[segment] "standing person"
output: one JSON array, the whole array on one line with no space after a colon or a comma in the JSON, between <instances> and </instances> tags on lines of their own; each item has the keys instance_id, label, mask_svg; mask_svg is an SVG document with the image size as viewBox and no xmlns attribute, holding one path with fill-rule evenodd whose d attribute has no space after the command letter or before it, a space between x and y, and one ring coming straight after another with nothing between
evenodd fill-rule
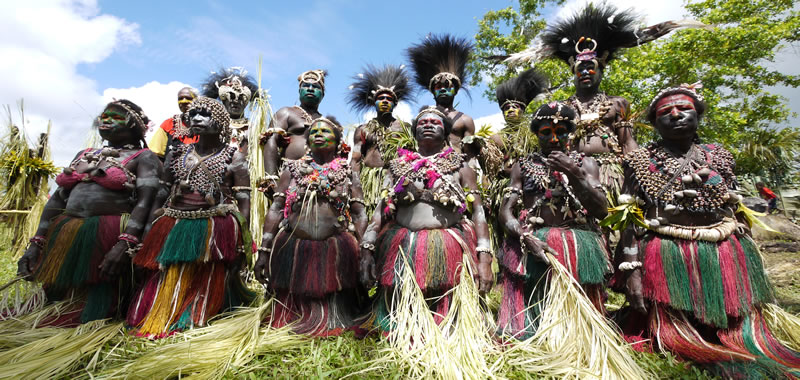
<instances>
[{"instance_id":1,"label":"standing person","mask_svg":"<svg viewBox=\"0 0 800 380\"><path fill-rule=\"evenodd\" d=\"M295 332L319 336L337 335L357 325L356 319L361 315L365 293L358 290L359 247L358 242L363 234L367 221L358 175L350 169L346 155L341 149L342 128L332 116L314 119L305 134L310 153L297 160L286 161L264 229L258 260L254 269L256 278L274 292L277 300L271 321L272 327L281 327L291 323Z\"/></svg>"},{"instance_id":2,"label":"standing person","mask_svg":"<svg viewBox=\"0 0 800 380\"><path fill-rule=\"evenodd\" d=\"M437 323L441 322L450 308L452 288L458 284L465 255L477 272L480 292L489 292L493 281L492 265L493 256L490 248L488 230L474 171L468 167L462 155L446 144L453 124L442 108L428 107L421 110L412 124L412 130L419 148L418 152L401 150L398 157L389 164L389 174L386 179L386 194L376 208L361 245L361 281L368 287L379 284L375 309L377 326L385 332L393 329L389 316L394 306L394 290L405 269L404 260L408 260L417 284L429 303L429 307ZM472 208L472 218L468 219L464 214L469 204Z\"/></svg>"},{"instance_id":3,"label":"standing person","mask_svg":"<svg viewBox=\"0 0 800 380\"><path fill-rule=\"evenodd\" d=\"M170 194L163 209L157 212L158 216L133 263L152 272L135 295L128 312L127 321L137 335L158 338L196 326L204 326L211 317L230 307L246 304L252 296L245 286L239 273L245 258L252 250L248 225L250 203L247 161L245 154L229 144L231 133L229 116L223 105L216 100L201 96L194 100L187 111L191 133L198 136L197 143L183 146L167 155L165 180L170 186Z\"/></svg>"},{"instance_id":4,"label":"standing person","mask_svg":"<svg viewBox=\"0 0 800 380\"><path fill-rule=\"evenodd\" d=\"M654 346L669 351L682 358L708 365L722 377L736 377L743 374L754 377L773 378L800 374L800 354L782 344L784 336L798 338L798 331L776 323L790 317L775 305L773 291L764 269L760 254L746 227L733 218L742 197L735 193L734 161L731 153L718 145L700 143L697 136L699 122L705 111L705 104L694 86L683 85L661 91L653 100L647 110L647 117L659 135L659 140L628 154L624 160L626 182L624 188L628 215L643 215L644 219L624 229L615 263L618 270L614 280L615 287L626 293L632 309L622 323L623 330L632 335L640 334L653 339Z\"/></svg>"},{"instance_id":5,"label":"standing person","mask_svg":"<svg viewBox=\"0 0 800 380\"><path fill-rule=\"evenodd\" d=\"M149 149L163 160L168 150L171 150L181 144L191 144L197 142L197 137L189 135L189 130L183 117L189 105L196 97L194 90L189 87L184 87L178 91L178 105L180 112L165 120L155 132L148 145Z\"/></svg>"},{"instance_id":6,"label":"standing person","mask_svg":"<svg viewBox=\"0 0 800 380\"><path fill-rule=\"evenodd\" d=\"M767 210L767 214L771 213L773 210L777 209L777 204L778 198L776 194L772 190L767 187L764 182L758 182L756 185L760 196L767 201L768 205Z\"/></svg>"},{"instance_id":7,"label":"standing person","mask_svg":"<svg viewBox=\"0 0 800 380\"><path fill-rule=\"evenodd\" d=\"M473 46L465 39L447 35L431 35L420 43L407 49L407 54L415 74L415 80L421 87L430 91L434 97L436 106L445 109L444 113L453 121L453 127L448 139L449 145L458 153L462 153L462 139L475 134L475 127L473 119L468 115L455 109L454 102L456 96L468 79L466 67Z\"/></svg>"},{"instance_id":8,"label":"standing person","mask_svg":"<svg viewBox=\"0 0 800 380\"><path fill-rule=\"evenodd\" d=\"M78 299L74 309L65 312L44 325L69 326L100 319L118 317L125 314L131 283L130 271L124 268L143 236L153 200L158 189L162 166L157 156L142 145L149 120L139 106L127 100L115 100L107 105L98 119L100 136L107 142L107 147L83 149L56 179L58 187L45 206L37 232L24 256L18 261L18 275L41 283L49 301Z\"/></svg>"},{"instance_id":9,"label":"standing person","mask_svg":"<svg viewBox=\"0 0 800 380\"><path fill-rule=\"evenodd\" d=\"M497 323L500 334L525 339L535 334L538 316L541 312L540 304L546 292L548 260L543 256L546 246L583 288L585 294L598 311L604 313L605 290L604 285L606 276L611 274L608 251L596 221L607 215L607 203L598 178L598 166L595 160L580 153L567 150L569 136L575 129L576 111L561 103L554 102L540 107L533 117L530 128L538 136L539 150L522 158L513 166L510 185L505 190L506 194L500 212L500 221L507 233L499 263L501 275L500 283L503 293Z\"/></svg>"},{"instance_id":10,"label":"standing person","mask_svg":"<svg viewBox=\"0 0 800 380\"><path fill-rule=\"evenodd\" d=\"M351 86L348 101L353 109L363 112L372 109L376 110L376 117L358 127L355 131L351 164L353 170L359 174L362 185L366 184L364 199L367 206L367 215L371 215L380 197L380 187L386 174L386 165L397 156L397 149L410 147L398 147L395 143L398 136L410 134L410 126L392 115L400 101L405 100L410 91L407 75L402 67L387 65L380 69L369 64L361 75L355 76L356 81Z\"/></svg>"},{"instance_id":11,"label":"standing person","mask_svg":"<svg viewBox=\"0 0 800 380\"><path fill-rule=\"evenodd\" d=\"M223 68L216 72L212 72L203 85L203 95L212 99L219 99L230 116L230 144L246 154L248 152L247 141L249 122L245 115L245 111L252 100L258 93L258 86L246 70L240 67Z\"/></svg>"}]
</instances>

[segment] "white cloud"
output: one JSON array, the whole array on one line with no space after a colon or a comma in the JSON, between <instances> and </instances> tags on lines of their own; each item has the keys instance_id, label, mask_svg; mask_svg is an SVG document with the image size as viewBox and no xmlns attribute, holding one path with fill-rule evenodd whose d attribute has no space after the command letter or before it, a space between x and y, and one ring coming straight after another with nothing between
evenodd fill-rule
<instances>
[{"instance_id":1,"label":"white cloud","mask_svg":"<svg viewBox=\"0 0 800 380\"><path fill-rule=\"evenodd\" d=\"M396 118L408 123L410 123L415 115L413 115L410 104L406 102L401 101L393 111L393 116ZM372 119L376 117L377 113L375 110L370 110L364 114L361 122L365 123Z\"/></svg>"},{"instance_id":2,"label":"white cloud","mask_svg":"<svg viewBox=\"0 0 800 380\"><path fill-rule=\"evenodd\" d=\"M153 123L148 136L152 134L161 122L179 112L177 101L177 94L180 89L189 85L181 82L175 81L163 84L156 81L152 81L140 87L134 87L125 89L109 88L103 91L103 102L109 102L115 99L127 99L135 103L140 106Z\"/></svg>"},{"instance_id":3,"label":"white cloud","mask_svg":"<svg viewBox=\"0 0 800 380\"><path fill-rule=\"evenodd\" d=\"M484 125L489 125L494 132L500 131L505 125L505 123L502 112L497 113L475 118L474 123L477 131L479 129Z\"/></svg>"},{"instance_id":4,"label":"white cloud","mask_svg":"<svg viewBox=\"0 0 800 380\"><path fill-rule=\"evenodd\" d=\"M70 1L66 0L37 0L23 2L5 1L0 4L0 69L3 85L0 89L0 104L15 105L19 99L24 99L28 132L32 136L46 129L48 119L53 121L51 141L53 154L57 165L66 165L72 157L83 145L92 119L103 108L104 102L95 82L77 72L77 65L103 61L117 49L127 45L140 43L138 25L110 15L101 14L95 0Z\"/></svg>"}]
</instances>

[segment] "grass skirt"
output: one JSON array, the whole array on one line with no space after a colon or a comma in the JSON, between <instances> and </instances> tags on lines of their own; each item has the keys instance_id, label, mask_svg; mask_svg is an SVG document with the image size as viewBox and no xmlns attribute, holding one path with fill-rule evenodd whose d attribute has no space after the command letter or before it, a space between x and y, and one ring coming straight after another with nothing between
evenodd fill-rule
<instances>
[{"instance_id":1,"label":"grass skirt","mask_svg":"<svg viewBox=\"0 0 800 380\"><path fill-rule=\"evenodd\" d=\"M773 301L773 291L766 275L758 249L750 237L735 234L719 242L685 240L649 233L639 243L640 255L644 255L642 284L644 297L652 302L646 332L631 330L636 321L626 321L623 328L627 334L650 334L661 349L668 350L679 356L696 362L713 364L713 370L724 376L745 377L773 377L777 374L800 376L800 354L781 343L775 334L784 335L785 331L775 331L765 320L763 308ZM625 284L621 278L615 278L615 285Z\"/></svg>"},{"instance_id":2,"label":"grass skirt","mask_svg":"<svg viewBox=\"0 0 800 380\"><path fill-rule=\"evenodd\" d=\"M450 228L413 231L392 222L385 226L378 237L376 247L379 288L375 306L375 314L377 327L384 331L390 331L392 327L389 318L389 312L392 306L392 296L396 283L401 277L405 267L400 254L404 255L412 268L417 285L428 300L430 310L434 313L435 323L440 323L450 309L451 297L450 290L458 284L465 251L472 261L471 265L475 267L477 262L476 237L472 222L464 218L461 222Z\"/></svg>"},{"instance_id":3,"label":"grass skirt","mask_svg":"<svg viewBox=\"0 0 800 380\"><path fill-rule=\"evenodd\" d=\"M520 250L519 239L505 239L499 260L500 273L499 284L503 293L497 321L498 334L524 339L532 337L536 330L538 317L542 311L539 305L545 296L548 265L535 260ZM605 242L598 232L577 229L546 227L533 231L535 236L546 243L554 252L557 259L582 286L585 293L597 310L604 314L604 302L606 297L604 286L606 276L611 273Z\"/></svg>"},{"instance_id":4,"label":"grass skirt","mask_svg":"<svg viewBox=\"0 0 800 380\"><path fill-rule=\"evenodd\" d=\"M124 314L118 307L127 305L126 298L130 290L130 272L123 270L121 277L112 281L102 281L99 268L107 252L118 242L118 236L123 232L128 219L128 214L83 218L61 215L52 220L46 236L46 243L35 272L35 281L40 282L45 290L48 300L57 301L69 298L78 300L72 310L63 313L58 317L40 324L44 326L73 326L95 320L113 317L120 312Z\"/></svg>"},{"instance_id":5,"label":"grass skirt","mask_svg":"<svg viewBox=\"0 0 800 380\"><path fill-rule=\"evenodd\" d=\"M620 194L624 177L624 169L623 169L620 156L615 153L599 153L591 156L598 161L599 171L599 180L606 192L606 196L609 207L613 207L618 204L617 200Z\"/></svg>"},{"instance_id":6,"label":"grass skirt","mask_svg":"<svg viewBox=\"0 0 800 380\"><path fill-rule=\"evenodd\" d=\"M285 230L281 230L275 239L269 263L269 289L273 291L277 300L271 318L271 326L278 328L294 322L293 330L298 333L320 336L340 335L345 330L354 328L361 313L361 304L358 292L359 245L355 237L349 232L343 232L320 241L299 239L294 237Z\"/></svg>"},{"instance_id":7,"label":"grass skirt","mask_svg":"<svg viewBox=\"0 0 800 380\"><path fill-rule=\"evenodd\" d=\"M244 255L251 247L249 232L242 216L236 212L225 215L199 219L177 219L164 215L156 221L145 239L141 250L134 259L134 264L152 270L144 284L136 293L128 310L127 323L133 327L136 335L157 338L168 336L175 332L197 326L204 326L210 318L226 309L248 303L253 297L236 270Z\"/></svg>"},{"instance_id":8,"label":"grass skirt","mask_svg":"<svg viewBox=\"0 0 800 380\"><path fill-rule=\"evenodd\" d=\"M360 180L362 187L367 217L371 217L372 213L377 205L381 198L381 189L384 179L387 175L386 169L382 168L375 168L364 166L362 166L360 173Z\"/></svg>"}]
</instances>

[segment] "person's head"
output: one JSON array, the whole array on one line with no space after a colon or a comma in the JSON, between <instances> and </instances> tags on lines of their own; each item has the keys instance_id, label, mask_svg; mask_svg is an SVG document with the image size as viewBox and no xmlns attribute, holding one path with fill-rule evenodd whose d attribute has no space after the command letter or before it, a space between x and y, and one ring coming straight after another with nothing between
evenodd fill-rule
<instances>
[{"instance_id":1,"label":"person's head","mask_svg":"<svg viewBox=\"0 0 800 380\"><path fill-rule=\"evenodd\" d=\"M495 93L497 100L499 106L507 123L515 123L522 120L522 116L525 112L528 104L532 101L540 94L547 90L547 78L536 70L532 68L524 71L517 76L509 79L499 85L496 89Z\"/></svg>"},{"instance_id":2,"label":"person's head","mask_svg":"<svg viewBox=\"0 0 800 380\"><path fill-rule=\"evenodd\" d=\"M312 152L329 151L336 151L341 143L342 133L342 127L335 117L329 115L315 119L311 122L310 126L305 132L306 144Z\"/></svg>"},{"instance_id":3,"label":"person's head","mask_svg":"<svg viewBox=\"0 0 800 380\"><path fill-rule=\"evenodd\" d=\"M662 90L653 100L647 110L647 118L664 140L691 140L696 137L699 123L705 111L706 107L702 98L695 90L698 85L682 85Z\"/></svg>"},{"instance_id":4,"label":"person's head","mask_svg":"<svg viewBox=\"0 0 800 380\"><path fill-rule=\"evenodd\" d=\"M429 35L420 43L412 46L407 50L407 54L415 73L415 79L419 86L430 91L438 104L451 103L456 95L468 81L466 69L473 47L468 39L445 34L443 35Z\"/></svg>"},{"instance_id":5,"label":"person's head","mask_svg":"<svg viewBox=\"0 0 800 380\"><path fill-rule=\"evenodd\" d=\"M760 181L756 183L756 188L760 190L761 189L766 187L765 183Z\"/></svg>"},{"instance_id":6,"label":"person's head","mask_svg":"<svg viewBox=\"0 0 800 380\"><path fill-rule=\"evenodd\" d=\"M377 93L374 97L375 101L375 107L376 111L380 114L391 113L394 109L397 103L396 97L393 91L382 91Z\"/></svg>"},{"instance_id":7,"label":"person's head","mask_svg":"<svg viewBox=\"0 0 800 380\"><path fill-rule=\"evenodd\" d=\"M526 106L520 102L511 100L508 100L502 104L501 109L505 121L508 122L516 121L520 120L524 112L525 112Z\"/></svg>"},{"instance_id":8,"label":"person's head","mask_svg":"<svg viewBox=\"0 0 800 380\"><path fill-rule=\"evenodd\" d=\"M400 101L404 100L410 91L408 77L403 66L387 65L380 67L368 65L360 73L353 77L354 81L349 88L347 100L351 107L356 111L363 112L374 110L380 115L391 114Z\"/></svg>"},{"instance_id":9,"label":"person's head","mask_svg":"<svg viewBox=\"0 0 800 380\"><path fill-rule=\"evenodd\" d=\"M328 72L321 70L312 70L301 73L298 77L299 87L299 99L302 104L314 107L318 106L324 97L325 87L325 77Z\"/></svg>"},{"instance_id":10,"label":"person's head","mask_svg":"<svg viewBox=\"0 0 800 380\"><path fill-rule=\"evenodd\" d=\"M189 104L195 99L197 95L195 93L192 88L188 87L184 87L179 90L177 95L177 99L179 108L181 113L185 113L188 109Z\"/></svg>"},{"instance_id":11,"label":"person's head","mask_svg":"<svg viewBox=\"0 0 800 380\"><path fill-rule=\"evenodd\" d=\"M589 60L578 61L573 65L574 81L575 87L578 89L591 89L596 90L599 88L603 75L603 66L595 59Z\"/></svg>"},{"instance_id":12,"label":"person's head","mask_svg":"<svg viewBox=\"0 0 800 380\"><path fill-rule=\"evenodd\" d=\"M100 136L105 140L111 143L132 144L138 144L139 141L143 141L144 136L150 121L139 106L128 100L122 99L120 100L115 100L107 104L100 116L98 116L97 123Z\"/></svg>"},{"instance_id":13,"label":"person's head","mask_svg":"<svg viewBox=\"0 0 800 380\"><path fill-rule=\"evenodd\" d=\"M423 107L413 121L411 127L412 133L417 141L428 140L446 140L452 129L453 123L441 107L428 106L430 107Z\"/></svg>"},{"instance_id":14,"label":"person's head","mask_svg":"<svg viewBox=\"0 0 800 380\"><path fill-rule=\"evenodd\" d=\"M202 137L219 136L220 142L227 144L230 138L230 117L223 104L213 99L204 96L200 96L191 103L187 111L190 134Z\"/></svg>"},{"instance_id":15,"label":"person's head","mask_svg":"<svg viewBox=\"0 0 800 380\"><path fill-rule=\"evenodd\" d=\"M452 101L461 87L461 82L459 77L452 73L444 72L436 75L432 78L429 87L429 89L437 101Z\"/></svg>"},{"instance_id":16,"label":"person's head","mask_svg":"<svg viewBox=\"0 0 800 380\"><path fill-rule=\"evenodd\" d=\"M240 67L232 67L230 68L223 68L210 74L203 86L203 95L213 99L219 99L225 107L231 118L238 119L243 117L247 106L252 99L258 94L258 86L250 75L248 75L246 70Z\"/></svg>"},{"instance_id":17,"label":"person's head","mask_svg":"<svg viewBox=\"0 0 800 380\"><path fill-rule=\"evenodd\" d=\"M577 115L576 111L572 108L560 102L552 102L539 107L533 116L530 127L532 132L537 135L540 149L543 154L548 154L553 151L567 151L571 133L575 131L575 122Z\"/></svg>"}]
</instances>

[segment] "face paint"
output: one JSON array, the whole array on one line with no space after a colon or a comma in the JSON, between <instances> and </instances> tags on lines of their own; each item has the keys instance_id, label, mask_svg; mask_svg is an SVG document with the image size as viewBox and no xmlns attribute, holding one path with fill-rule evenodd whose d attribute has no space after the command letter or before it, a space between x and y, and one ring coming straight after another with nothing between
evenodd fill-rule
<instances>
[{"instance_id":1,"label":"face paint","mask_svg":"<svg viewBox=\"0 0 800 380\"><path fill-rule=\"evenodd\" d=\"M394 98L390 94L386 93L379 93L376 98L375 105L378 112L383 113L388 113L392 111L395 105Z\"/></svg>"},{"instance_id":2,"label":"face paint","mask_svg":"<svg viewBox=\"0 0 800 380\"><path fill-rule=\"evenodd\" d=\"M540 145L544 151L548 151L559 150L564 151L568 142L570 130L564 123L551 124L547 123L540 126L537 132L537 136L540 142Z\"/></svg>"},{"instance_id":3,"label":"face paint","mask_svg":"<svg viewBox=\"0 0 800 380\"><path fill-rule=\"evenodd\" d=\"M435 84L433 93L434 93L435 98L444 97L454 97L457 92L456 88L449 83L444 83L440 82L440 83Z\"/></svg>"},{"instance_id":4,"label":"face paint","mask_svg":"<svg viewBox=\"0 0 800 380\"><path fill-rule=\"evenodd\" d=\"M213 120L210 111L205 109L198 109L196 108L189 111L189 126L190 130L193 135L204 135L219 134L219 128Z\"/></svg>"},{"instance_id":5,"label":"face paint","mask_svg":"<svg viewBox=\"0 0 800 380\"><path fill-rule=\"evenodd\" d=\"M336 146L336 135L332 127L326 122L319 121L313 125L309 131L308 144L311 149L316 149L327 148Z\"/></svg>"},{"instance_id":6,"label":"face paint","mask_svg":"<svg viewBox=\"0 0 800 380\"><path fill-rule=\"evenodd\" d=\"M517 103L508 102L504 105L503 109L503 113L504 119L509 120L514 120L519 119L522 113L522 107Z\"/></svg>"},{"instance_id":7,"label":"face paint","mask_svg":"<svg viewBox=\"0 0 800 380\"><path fill-rule=\"evenodd\" d=\"M654 122L654 126L664 140L679 140L692 139L696 134L699 122L699 117L694 104L694 99L687 95L683 94L674 94L660 99L656 104L656 117Z\"/></svg>"},{"instance_id":8,"label":"face paint","mask_svg":"<svg viewBox=\"0 0 800 380\"><path fill-rule=\"evenodd\" d=\"M693 99L689 96L684 94L676 94L674 95L666 96L659 100L656 105L656 116L659 117L668 114L676 114L679 112L689 110L696 110L695 108Z\"/></svg>"},{"instance_id":9,"label":"face paint","mask_svg":"<svg viewBox=\"0 0 800 380\"><path fill-rule=\"evenodd\" d=\"M317 83L301 82L299 89L299 95L301 103L319 104L324 96L324 92L321 86Z\"/></svg>"},{"instance_id":10,"label":"face paint","mask_svg":"<svg viewBox=\"0 0 800 380\"><path fill-rule=\"evenodd\" d=\"M584 88L590 88L599 85L601 78L601 71L595 61L583 61L574 66L576 86Z\"/></svg>"},{"instance_id":11,"label":"face paint","mask_svg":"<svg viewBox=\"0 0 800 380\"><path fill-rule=\"evenodd\" d=\"M445 129L443 119L438 115L430 113L426 113L419 117L415 130L415 136L418 141L425 138L432 139L445 139Z\"/></svg>"},{"instance_id":12,"label":"face paint","mask_svg":"<svg viewBox=\"0 0 800 380\"><path fill-rule=\"evenodd\" d=\"M127 115L123 113L110 109L106 109L99 117L100 124L99 128L101 131L120 127L127 127Z\"/></svg>"}]
</instances>

